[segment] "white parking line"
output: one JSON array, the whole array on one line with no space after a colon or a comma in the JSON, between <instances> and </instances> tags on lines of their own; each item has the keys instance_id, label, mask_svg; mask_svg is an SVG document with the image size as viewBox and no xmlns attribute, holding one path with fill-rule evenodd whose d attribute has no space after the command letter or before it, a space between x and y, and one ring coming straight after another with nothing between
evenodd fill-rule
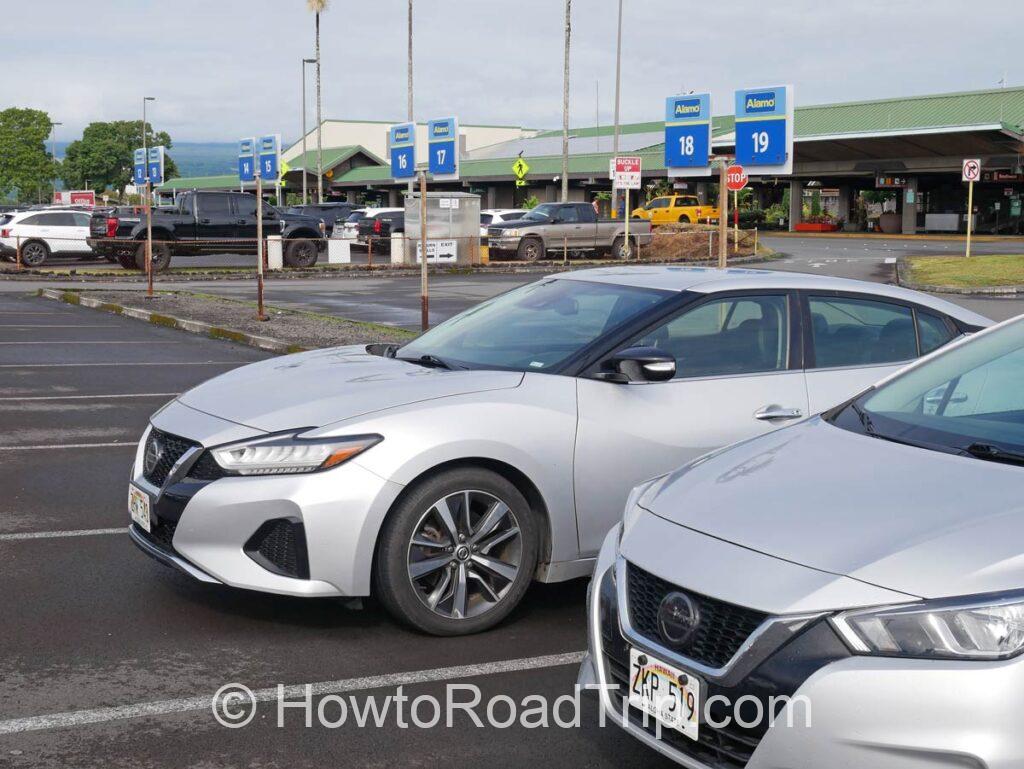
<instances>
[{"instance_id":1,"label":"white parking line","mask_svg":"<svg viewBox=\"0 0 1024 769\"><path fill-rule=\"evenodd\" d=\"M123 534L127 532L127 527L114 528L37 532L24 532L0 534L0 541L11 541L45 539L77 537Z\"/></svg>"},{"instance_id":2,"label":"white parking line","mask_svg":"<svg viewBox=\"0 0 1024 769\"><path fill-rule=\"evenodd\" d=\"M313 696L318 696L451 680L579 664L585 652L570 653L417 671L284 686L283 693L286 699L303 698L309 686ZM134 718L207 710L211 709L213 692L199 696L58 713L0 721L0 735L60 728L69 728ZM253 690L256 702L275 701L280 694L276 687Z\"/></svg>"},{"instance_id":3,"label":"white parking line","mask_svg":"<svg viewBox=\"0 0 1024 769\"><path fill-rule=\"evenodd\" d=\"M75 444L35 445L17 446L0 446L0 451L44 450L65 449L100 448L126 446L138 446L137 441L131 442L113 442L97 443Z\"/></svg>"},{"instance_id":4,"label":"white parking line","mask_svg":"<svg viewBox=\"0 0 1024 769\"><path fill-rule=\"evenodd\" d=\"M897 258L891 257L887 258L885 258L884 263L887 264L894 264L897 262Z\"/></svg>"},{"instance_id":5,"label":"white parking line","mask_svg":"<svg viewBox=\"0 0 1024 769\"><path fill-rule=\"evenodd\" d=\"M8 396L0 397L0 402L11 401L52 401L75 400L98 399L140 398L171 397L175 397L180 393L128 393L125 394L69 395L45 396Z\"/></svg>"},{"instance_id":6,"label":"white parking line","mask_svg":"<svg viewBox=\"0 0 1024 769\"><path fill-rule=\"evenodd\" d=\"M0 328L13 328L32 329L55 328L121 328L113 324L93 325L63 324L4 324L0 323Z\"/></svg>"},{"instance_id":7,"label":"white parking line","mask_svg":"<svg viewBox=\"0 0 1024 769\"><path fill-rule=\"evenodd\" d=\"M97 340L80 341L78 340L48 340L44 341L0 341L0 345L35 345L72 344L76 345L99 344L107 345L122 344L144 344L148 345L157 344L182 344L182 341L157 340L113 340L109 341Z\"/></svg>"}]
</instances>

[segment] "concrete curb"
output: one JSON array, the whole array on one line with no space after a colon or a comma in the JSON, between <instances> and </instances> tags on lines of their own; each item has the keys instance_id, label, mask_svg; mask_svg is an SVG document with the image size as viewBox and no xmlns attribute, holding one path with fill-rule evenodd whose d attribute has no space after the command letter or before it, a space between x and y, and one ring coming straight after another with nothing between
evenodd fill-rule
<instances>
[{"instance_id":1,"label":"concrete curb","mask_svg":"<svg viewBox=\"0 0 1024 769\"><path fill-rule=\"evenodd\" d=\"M485 275L545 274L597 267L620 266L627 263L615 260L572 261L566 265L559 261L532 263L502 262L488 265L430 269L430 275L458 275L462 274ZM382 265L370 269L363 265L353 265L348 267L335 267L312 270L291 270L265 273L266 280L339 279L351 277L419 277L419 267ZM55 274L38 270L24 269L20 271L0 268L0 280L41 282L84 283L102 282L117 283L145 283L146 275L139 273L125 273L121 271L79 273L76 268L66 274ZM256 280L256 272L245 269L225 269L191 273L166 273L157 277L156 283L207 282L221 280ZM646 260L627 264L660 265L673 265L702 267L715 266L718 260L679 261L665 260ZM767 263L786 255L781 253L765 255L729 258L729 265L734 266Z\"/></svg>"},{"instance_id":2,"label":"concrete curb","mask_svg":"<svg viewBox=\"0 0 1024 769\"><path fill-rule=\"evenodd\" d=\"M897 283L902 287L923 292L965 296L990 297L1005 297L1009 298L1024 296L1024 285L1018 285L983 287L968 288L918 283L910 279L911 269L906 260L912 257L904 256L899 256L896 263L896 271Z\"/></svg>"},{"instance_id":3,"label":"concrete curb","mask_svg":"<svg viewBox=\"0 0 1024 769\"><path fill-rule=\"evenodd\" d=\"M96 309L158 325L212 338L231 341L278 354L287 354L305 351L311 349L300 345L290 344L274 338L250 334L202 322L165 315L138 308L106 302L71 291L55 289L38 289L38 296L84 307Z\"/></svg>"}]
</instances>

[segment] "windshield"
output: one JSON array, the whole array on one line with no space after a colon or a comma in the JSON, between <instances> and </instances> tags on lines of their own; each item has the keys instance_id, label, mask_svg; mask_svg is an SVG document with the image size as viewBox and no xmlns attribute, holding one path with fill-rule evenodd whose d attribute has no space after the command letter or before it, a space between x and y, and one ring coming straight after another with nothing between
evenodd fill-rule
<instances>
[{"instance_id":1,"label":"windshield","mask_svg":"<svg viewBox=\"0 0 1024 769\"><path fill-rule=\"evenodd\" d=\"M467 368L494 368L527 371L547 371L563 362L605 333L672 296L673 292L567 279L546 279L519 288L480 304L454 317L401 348L397 357L418 359L423 356L432 356Z\"/></svg>"},{"instance_id":2,"label":"windshield","mask_svg":"<svg viewBox=\"0 0 1024 769\"><path fill-rule=\"evenodd\" d=\"M542 204L537 206L525 214L522 218L527 220L538 221L544 221L552 218L559 204Z\"/></svg>"},{"instance_id":3,"label":"windshield","mask_svg":"<svg viewBox=\"0 0 1024 769\"><path fill-rule=\"evenodd\" d=\"M977 454L978 447L1016 453L1024 452L1024 325L1023 319L947 352L866 394L832 418L837 425L891 440L939 450Z\"/></svg>"}]
</instances>

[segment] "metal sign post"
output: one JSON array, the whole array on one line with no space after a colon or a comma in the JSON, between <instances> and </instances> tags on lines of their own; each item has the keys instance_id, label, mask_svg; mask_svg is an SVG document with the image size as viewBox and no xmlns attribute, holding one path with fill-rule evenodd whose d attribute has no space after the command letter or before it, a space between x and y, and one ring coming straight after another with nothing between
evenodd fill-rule
<instances>
[{"instance_id":1,"label":"metal sign post","mask_svg":"<svg viewBox=\"0 0 1024 769\"><path fill-rule=\"evenodd\" d=\"M145 203L146 219L146 229L147 233L145 249L145 265L147 276L147 291L146 295L148 299L152 299L154 295L153 290L152 249L152 221L151 198L151 189L148 177L145 185L146 205Z\"/></svg>"},{"instance_id":2,"label":"metal sign post","mask_svg":"<svg viewBox=\"0 0 1024 769\"><path fill-rule=\"evenodd\" d=\"M733 211L734 233L734 253L738 253L739 227L738 192L746 187L749 179L741 165L733 164L728 167L726 171L726 185L728 189L733 192Z\"/></svg>"},{"instance_id":3,"label":"metal sign post","mask_svg":"<svg viewBox=\"0 0 1024 769\"><path fill-rule=\"evenodd\" d=\"M980 159L964 159L962 166L962 181L968 182L968 198L966 232L966 248L965 253L966 257L971 257L971 240L973 224L973 188L974 182L980 179L981 167L981 163Z\"/></svg>"},{"instance_id":4,"label":"metal sign post","mask_svg":"<svg viewBox=\"0 0 1024 769\"><path fill-rule=\"evenodd\" d=\"M613 189L625 189L624 209L625 229L625 238L623 258L629 259L632 254L629 227L631 217L630 204L630 189L641 189L641 172L642 162L640 156L618 156L614 158Z\"/></svg>"},{"instance_id":5,"label":"metal sign post","mask_svg":"<svg viewBox=\"0 0 1024 769\"><path fill-rule=\"evenodd\" d=\"M257 194L256 206L257 218L257 303L258 307L257 320L262 321L267 320L264 310L264 293L263 274L264 270L262 204L262 186L261 159L257 160L257 142L255 138L246 138L239 141L238 162L238 170L240 182L240 186L244 189L245 182L256 182ZM276 173L276 165L270 168Z\"/></svg>"},{"instance_id":6,"label":"metal sign post","mask_svg":"<svg viewBox=\"0 0 1024 769\"><path fill-rule=\"evenodd\" d=\"M723 159L720 163L719 174L719 242L718 267L722 269L726 268L727 264L728 207L729 201L727 181L727 161Z\"/></svg>"},{"instance_id":7,"label":"metal sign post","mask_svg":"<svg viewBox=\"0 0 1024 769\"><path fill-rule=\"evenodd\" d=\"M420 186L420 249L421 271L421 330L425 332L429 327L429 302L427 234L427 193L426 172L420 172L419 178Z\"/></svg>"},{"instance_id":8,"label":"metal sign post","mask_svg":"<svg viewBox=\"0 0 1024 769\"><path fill-rule=\"evenodd\" d=\"M152 256L153 252L152 231L152 198L153 186L162 184L164 180L165 146L159 145L153 147L137 149L134 153L133 163L134 167L133 175L137 179L142 178L144 185L146 221L145 266L147 277L147 286L146 299L154 298Z\"/></svg>"}]
</instances>

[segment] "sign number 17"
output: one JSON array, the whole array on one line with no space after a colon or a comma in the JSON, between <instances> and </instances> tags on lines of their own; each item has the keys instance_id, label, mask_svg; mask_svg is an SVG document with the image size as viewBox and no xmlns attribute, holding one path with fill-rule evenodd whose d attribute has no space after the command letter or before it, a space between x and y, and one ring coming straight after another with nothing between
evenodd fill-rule
<instances>
[{"instance_id":1,"label":"sign number 17","mask_svg":"<svg viewBox=\"0 0 1024 769\"><path fill-rule=\"evenodd\" d=\"M439 165L444 165L446 157L446 149L437 149L437 161Z\"/></svg>"}]
</instances>

